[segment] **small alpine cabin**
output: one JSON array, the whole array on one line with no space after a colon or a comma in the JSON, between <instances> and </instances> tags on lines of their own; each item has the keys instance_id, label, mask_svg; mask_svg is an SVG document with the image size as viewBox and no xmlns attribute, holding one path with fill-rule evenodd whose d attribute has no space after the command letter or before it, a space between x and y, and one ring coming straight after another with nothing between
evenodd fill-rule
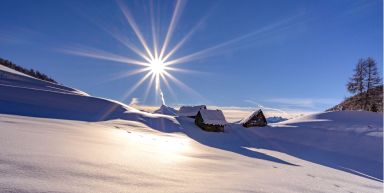
<instances>
[{"instance_id":1,"label":"small alpine cabin","mask_svg":"<svg viewBox=\"0 0 384 193\"><path fill-rule=\"evenodd\" d=\"M195 118L198 113L201 109L207 109L205 105L200 105L196 106L184 106L180 107L180 108L177 114L178 116L185 117Z\"/></svg>"},{"instance_id":2,"label":"small alpine cabin","mask_svg":"<svg viewBox=\"0 0 384 193\"><path fill-rule=\"evenodd\" d=\"M220 110L213 110L201 109L197 114L196 118L195 119L195 124L205 131L214 132L224 132L224 127L227 123L227 121L225 119L223 112Z\"/></svg>"},{"instance_id":3,"label":"small alpine cabin","mask_svg":"<svg viewBox=\"0 0 384 193\"><path fill-rule=\"evenodd\" d=\"M262 127L267 125L267 121L261 109L258 110L253 112L248 116L246 117L242 120L240 122L243 126L247 128L250 127Z\"/></svg>"}]
</instances>

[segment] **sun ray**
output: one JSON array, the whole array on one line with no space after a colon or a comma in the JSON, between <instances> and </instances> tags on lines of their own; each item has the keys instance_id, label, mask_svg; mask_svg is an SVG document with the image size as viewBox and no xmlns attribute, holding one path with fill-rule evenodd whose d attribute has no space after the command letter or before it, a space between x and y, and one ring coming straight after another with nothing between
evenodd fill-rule
<instances>
[{"instance_id":1,"label":"sun ray","mask_svg":"<svg viewBox=\"0 0 384 193\"><path fill-rule=\"evenodd\" d=\"M295 15L268 25L261 28L255 30L249 33L218 44L213 46L193 53L170 61L164 62L165 66L181 63L183 63L210 56L209 54L212 54L213 51L216 51L222 48L224 48L234 44L245 40L251 37L254 37L263 33L267 33L280 28L285 27L288 25L290 25L292 21L298 17L299 16Z\"/></svg>"},{"instance_id":2,"label":"sun ray","mask_svg":"<svg viewBox=\"0 0 384 193\"><path fill-rule=\"evenodd\" d=\"M130 71L125 71L118 73L113 74L111 78L107 79L105 82L113 81L116 80L129 77L130 76L136 75L144 72L150 71L150 67L144 67L146 68L142 68Z\"/></svg>"},{"instance_id":3,"label":"sun ray","mask_svg":"<svg viewBox=\"0 0 384 193\"><path fill-rule=\"evenodd\" d=\"M160 76L159 74L155 74L155 100L157 103L159 94L161 92L160 85L161 87L160 82Z\"/></svg>"},{"instance_id":4,"label":"sun ray","mask_svg":"<svg viewBox=\"0 0 384 193\"><path fill-rule=\"evenodd\" d=\"M76 48L73 48L69 49L61 49L62 52L75 55L82 56L86 57L99 59L112 61L121 63L138 65L143 66L149 66L149 64L148 63L137 60L123 56L118 55L104 51L91 48L86 48L82 49Z\"/></svg>"},{"instance_id":5,"label":"sun ray","mask_svg":"<svg viewBox=\"0 0 384 193\"><path fill-rule=\"evenodd\" d=\"M157 35L157 29L155 19L154 2L155 1L151 0L150 3L150 17L151 27L152 37L153 45L153 49L155 60L158 60L159 56L158 55L158 47L157 42L158 44Z\"/></svg>"},{"instance_id":6,"label":"sun ray","mask_svg":"<svg viewBox=\"0 0 384 193\"><path fill-rule=\"evenodd\" d=\"M128 23L131 27L135 33L135 34L138 38L140 42L146 51L151 60L153 60L155 59L149 48L147 43L140 30L137 24L127 6L120 0L117 1L117 2L126 19Z\"/></svg>"},{"instance_id":7,"label":"sun ray","mask_svg":"<svg viewBox=\"0 0 384 193\"><path fill-rule=\"evenodd\" d=\"M207 18L208 17L208 13L206 16L201 19L200 20L183 38L167 53L163 58L162 56L162 61L164 62L168 60L168 58L172 56L177 50L191 38L196 31L200 28Z\"/></svg>"},{"instance_id":8,"label":"sun ray","mask_svg":"<svg viewBox=\"0 0 384 193\"><path fill-rule=\"evenodd\" d=\"M171 80L177 85L184 90L200 98L205 101L208 101L205 97L200 94L195 90L191 88L187 85L183 83L183 82L179 80L175 77L169 73L165 71L164 74L167 77Z\"/></svg>"},{"instance_id":9,"label":"sun ray","mask_svg":"<svg viewBox=\"0 0 384 193\"><path fill-rule=\"evenodd\" d=\"M151 60L151 59L147 57L145 53L144 53L138 48L128 39L120 36L112 32L110 33L112 37L113 37L122 44L128 48L141 57L148 62L152 61Z\"/></svg>"},{"instance_id":10,"label":"sun ray","mask_svg":"<svg viewBox=\"0 0 384 193\"><path fill-rule=\"evenodd\" d=\"M144 98L143 100L145 103L148 97L149 93L149 92L151 88L153 85L153 83L155 76L156 75L152 74L149 81L146 89L144 94Z\"/></svg>"},{"instance_id":11,"label":"sun ray","mask_svg":"<svg viewBox=\"0 0 384 193\"><path fill-rule=\"evenodd\" d=\"M158 92L160 87L160 81L159 74L155 74L155 87L156 85L155 89L156 87L156 92Z\"/></svg>"},{"instance_id":12,"label":"sun ray","mask_svg":"<svg viewBox=\"0 0 384 193\"><path fill-rule=\"evenodd\" d=\"M101 23L96 21L95 19L90 17L82 12L79 12L82 16L86 18L100 29L108 34L117 41L141 57L148 62L151 60L146 56L147 55L143 52L136 46L126 37L122 35L111 30L114 27L109 26L104 23L104 24Z\"/></svg>"},{"instance_id":13,"label":"sun ray","mask_svg":"<svg viewBox=\"0 0 384 193\"><path fill-rule=\"evenodd\" d=\"M159 57L161 59L166 51L170 40L173 34L175 28L182 12L182 10L185 4L183 0L177 0L176 5L174 10L173 15L168 28L165 39L162 46Z\"/></svg>"},{"instance_id":14,"label":"sun ray","mask_svg":"<svg viewBox=\"0 0 384 193\"><path fill-rule=\"evenodd\" d=\"M124 94L121 100L123 101L127 99L127 97L129 97L140 85L141 87L141 84L153 73L149 72L146 75L140 79L134 86L133 84L133 87Z\"/></svg>"},{"instance_id":15,"label":"sun ray","mask_svg":"<svg viewBox=\"0 0 384 193\"><path fill-rule=\"evenodd\" d=\"M172 67L174 66L165 66L164 69L168 71L172 71L186 73L197 73L202 74L207 72L205 72L199 71L187 69Z\"/></svg>"},{"instance_id":16,"label":"sun ray","mask_svg":"<svg viewBox=\"0 0 384 193\"><path fill-rule=\"evenodd\" d=\"M174 91L170 85L164 74L160 74L161 79L163 80L164 84L167 88L171 94L171 96L175 99L177 99L177 97Z\"/></svg>"}]
</instances>

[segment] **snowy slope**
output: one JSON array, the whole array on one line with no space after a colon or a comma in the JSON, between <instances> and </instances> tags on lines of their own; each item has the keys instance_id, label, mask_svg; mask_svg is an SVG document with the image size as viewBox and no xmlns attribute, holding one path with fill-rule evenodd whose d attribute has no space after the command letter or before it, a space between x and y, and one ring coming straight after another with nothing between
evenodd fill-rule
<instances>
[{"instance_id":1,"label":"snowy slope","mask_svg":"<svg viewBox=\"0 0 384 193\"><path fill-rule=\"evenodd\" d=\"M9 68L2 65L0 65L0 85L3 86L8 86L20 88L27 88L31 89L49 91L74 94L83 95L89 96L88 95L88 94L82 91L61 85L46 81L41 80L22 73Z\"/></svg>"},{"instance_id":2,"label":"snowy slope","mask_svg":"<svg viewBox=\"0 0 384 193\"><path fill-rule=\"evenodd\" d=\"M261 129L264 135L274 138L296 143L308 145L314 145L325 150L334 151L375 161L382 161L383 139L383 113L377 113L361 111L343 111L339 112L334 112L320 113L306 116L301 118L293 119L275 124L271 124L273 128L267 129Z\"/></svg>"},{"instance_id":3,"label":"snowy slope","mask_svg":"<svg viewBox=\"0 0 384 193\"><path fill-rule=\"evenodd\" d=\"M383 127L381 114L362 112L345 112L323 113L286 121L261 128L244 128L237 124L229 124L223 133L207 133L195 126L194 119L142 112L115 101L91 96L75 89L42 81L15 73L3 70L0 89L0 192L368 192L382 192L382 151Z\"/></svg>"},{"instance_id":4,"label":"snowy slope","mask_svg":"<svg viewBox=\"0 0 384 193\"><path fill-rule=\"evenodd\" d=\"M151 126L157 126L162 127L164 122L173 123L175 119L168 116L158 116L154 119L152 114L142 112L128 106L119 102L108 99L90 96L86 93L76 89L34 78L3 66L0 66L0 113L39 117L64 119L88 121L99 121L112 119L123 118L128 120L132 119L141 121ZM175 129L173 126L170 130Z\"/></svg>"},{"instance_id":5,"label":"snowy slope","mask_svg":"<svg viewBox=\"0 0 384 193\"><path fill-rule=\"evenodd\" d=\"M273 124L269 126L248 130L235 125L232 128L257 147L273 149L279 151L284 152L293 156L330 167L363 176L381 180L383 179L383 130L382 113L347 111L337 112L320 113ZM262 139L268 143L258 143L255 139Z\"/></svg>"},{"instance_id":6,"label":"snowy slope","mask_svg":"<svg viewBox=\"0 0 384 193\"><path fill-rule=\"evenodd\" d=\"M99 105L95 106L93 102L98 99L91 97L86 93L79 90L67 87L62 85L40 80L30 76L26 75L4 66L0 66L0 113L14 114L41 117L60 118L84 120L94 120L102 118L107 109L115 107L106 101L101 101ZM90 114L92 112L98 111L98 112Z\"/></svg>"},{"instance_id":7,"label":"snowy slope","mask_svg":"<svg viewBox=\"0 0 384 193\"><path fill-rule=\"evenodd\" d=\"M89 122L36 118L7 115L0 115L0 172L0 192L366 192L382 192L382 183L378 181L356 175L309 161L278 151L267 148L251 147L243 148L245 142L233 137L238 135L232 131L220 134L204 132L194 127L190 120L182 120L184 126L191 124L186 135L182 133L166 133L151 129L145 125L135 121L115 120L104 122ZM261 144L266 141L257 139Z\"/></svg>"}]
</instances>

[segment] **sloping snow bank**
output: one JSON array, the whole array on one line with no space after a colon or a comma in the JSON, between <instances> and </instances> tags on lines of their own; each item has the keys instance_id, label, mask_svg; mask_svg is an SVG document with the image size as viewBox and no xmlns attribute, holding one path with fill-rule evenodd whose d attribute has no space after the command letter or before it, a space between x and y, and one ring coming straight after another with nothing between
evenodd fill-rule
<instances>
[{"instance_id":1,"label":"sloping snow bank","mask_svg":"<svg viewBox=\"0 0 384 193\"><path fill-rule=\"evenodd\" d=\"M101 98L91 97L84 92L72 88L41 80L28 76L3 66L0 69L0 113L13 114L29 116L68 119L90 121L102 120L116 118L122 113L130 109L128 107L116 102Z\"/></svg>"},{"instance_id":2,"label":"sloping snow bank","mask_svg":"<svg viewBox=\"0 0 384 193\"><path fill-rule=\"evenodd\" d=\"M178 192L214 193L229 192L258 192L262 193L271 192L285 193L330 192L352 192L377 193L382 192L382 182L376 181L298 158L283 152L259 148L247 148L247 152L240 153L236 145L244 144L235 138L235 131L226 133L207 133L198 128L190 120L191 127L186 127L191 135L209 143L219 143L227 149L193 140L181 133L167 133L156 131L137 121L113 120L102 122L89 122L28 117L0 114L0 192L35 193L46 192L77 193L111 192ZM297 166L277 162L276 159L282 160L293 163ZM261 138L251 138L256 142L270 142ZM241 131L253 131L245 128ZM251 152L258 157L250 156Z\"/></svg>"},{"instance_id":3,"label":"sloping snow bank","mask_svg":"<svg viewBox=\"0 0 384 193\"><path fill-rule=\"evenodd\" d=\"M105 99L87 96L83 96L75 94L72 94L27 88L8 86L0 85L0 111L1 113L50 118L70 119L74 120L93 121L103 120L117 118L123 113L129 109L126 107Z\"/></svg>"},{"instance_id":4,"label":"sloping snow bank","mask_svg":"<svg viewBox=\"0 0 384 193\"><path fill-rule=\"evenodd\" d=\"M271 127L257 129L258 134L270 138L277 139L288 142L310 146L329 151L340 153L347 155L354 156L369 160L383 162L383 114L381 113L366 112L360 111L342 111L340 112L334 112L320 113L311 115L274 124L271 124Z\"/></svg>"},{"instance_id":5,"label":"sloping snow bank","mask_svg":"<svg viewBox=\"0 0 384 193\"><path fill-rule=\"evenodd\" d=\"M313 129L320 129L336 131L353 132L357 134L367 135L374 136L382 136L383 128L383 113L379 113L363 111L340 111L336 112L332 112L320 113L309 115L302 117L294 119L288 120L277 125L285 124L288 125L306 126L305 127Z\"/></svg>"},{"instance_id":6,"label":"sloping snow bank","mask_svg":"<svg viewBox=\"0 0 384 193\"><path fill-rule=\"evenodd\" d=\"M0 113L38 117L88 121L99 121L115 119L121 119L139 121L153 128L157 128L162 131L169 132L180 131L179 126L174 118L170 116L157 114L155 115L148 113L142 112L116 101L102 98L57 92L50 91L16 87L0 85Z\"/></svg>"},{"instance_id":7,"label":"sloping snow bank","mask_svg":"<svg viewBox=\"0 0 384 193\"><path fill-rule=\"evenodd\" d=\"M86 96L88 96L88 94L82 91L72 88L61 85L46 81L41 80L22 73L1 65L0 66L0 85L4 85L23 88L29 88L39 90L51 91L64 93L75 94Z\"/></svg>"},{"instance_id":8,"label":"sloping snow bank","mask_svg":"<svg viewBox=\"0 0 384 193\"><path fill-rule=\"evenodd\" d=\"M82 91L68 87L37 79L20 73L3 66L0 70L0 113L9 114L38 117L87 121L101 121L115 119L121 119L139 121L153 128L157 128L163 131L168 132L181 131L174 117L164 115L155 115L139 111L122 103L113 100L90 96Z\"/></svg>"}]
</instances>

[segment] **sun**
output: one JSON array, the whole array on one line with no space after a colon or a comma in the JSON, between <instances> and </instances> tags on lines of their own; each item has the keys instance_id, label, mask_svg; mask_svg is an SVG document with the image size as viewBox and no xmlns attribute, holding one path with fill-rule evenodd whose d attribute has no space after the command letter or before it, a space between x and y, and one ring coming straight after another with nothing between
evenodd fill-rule
<instances>
[{"instance_id":1,"label":"sun","mask_svg":"<svg viewBox=\"0 0 384 193\"><path fill-rule=\"evenodd\" d=\"M185 69L174 67L177 64L185 63L196 59L211 49L202 50L191 54L180 57L175 57L175 53L187 42L192 35L199 27L203 23L201 19L185 36L172 47L170 43L179 19L185 5L185 1L181 0L177 0L170 20L167 29L162 30L156 18L156 13L160 10L155 10L153 5L151 5L149 16L150 18L150 30L147 34L152 35L152 40L146 39L140 28L128 6L121 1L117 1L119 7L134 35L140 44L136 46L135 41L131 41L131 37L128 38L118 32L111 31L103 28L107 32L116 40L122 44L136 55L139 56L138 58L119 55L90 47L86 48L72 48L68 50L63 50L67 53L93 58L112 61L132 65L137 65L142 67L131 71L127 71L117 75L113 80L139 74L145 74L135 84L130 86L130 88L120 100L124 101L145 82L149 82L144 92L144 102L150 90L154 86L156 95L155 100L158 101L158 96L161 96L164 105L162 86L166 87L172 96L176 96L174 95L171 83L190 93L200 97L201 95L171 74L174 72L193 72ZM160 33L163 30L165 34Z\"/></svg>"},{"instance_id":2,"label":"sun","mask_svg":"<svg viewBox=\"0 0 384 193\"><path fill-rule=\"evenodd\" d=\"M166 69L166 67L164 63L161 60L157 59L153 59L155 60L151 60L149 67L150 67L150 71L154 74L156 75L160 75L164 73Z\"/></svg>"}]
</instances>

